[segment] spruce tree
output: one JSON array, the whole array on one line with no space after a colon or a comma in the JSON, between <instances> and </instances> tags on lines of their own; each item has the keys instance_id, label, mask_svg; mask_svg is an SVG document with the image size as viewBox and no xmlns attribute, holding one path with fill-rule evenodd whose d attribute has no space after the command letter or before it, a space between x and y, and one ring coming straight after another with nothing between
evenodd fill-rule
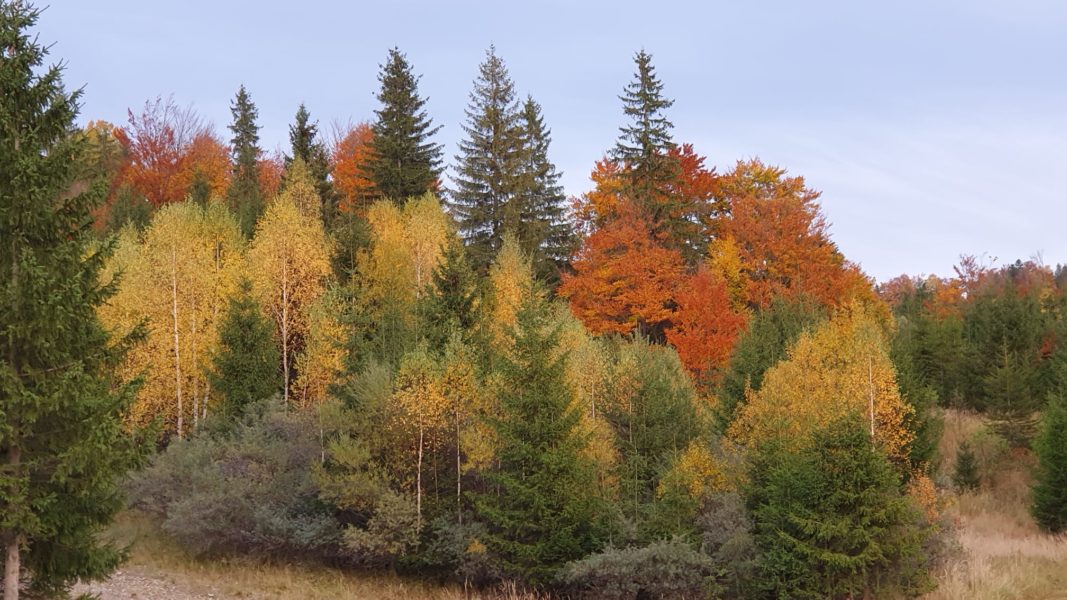
<instances>
[{"instance_id":1,"label":"spruce tree","mask_svg":"<svg viewBox=\"0 0 1067 600\"><path fill-rule=\"evenodd\" d=\"M232 176L227 195L230 207L236 216L246 237L251 237L254 231L256 222L263 210L264 202L259 184L258 158L260 154L257 118L258 112L245 88L242 84L231 106L233 121L229 128L233 134L231 151L232 155Z\"/></svg>"},{"instance_id":2,"label":"spruce tree","mask_svg":"<svg viewBox=\"0 0 1067 600\"><path fill-rule=\"evenodd\" d=\"M272 396L281 390L282 378L278 371L280 360L279 352L273 336L273 325L263 315L252 295L251 283L247 279L241 281L239 294L231 300L219 330L219 349L213 360L213 368L209 375L212 385L224 397L219 411L230 420L240 416L246 406L253 402Z\"/></svg>"},{"instance_id":3,"label":"spruce tree","mask_svg":"<svg viewBox=\"0 0 1067 600\"><path fill-rule=\"evenodd\" d=\"M580 416L571 399L571 394L565 379L565 356L559 350L560 328L551 326L545 307L531 290L527 295L513 331L513 351L502 360L502 381L507 381L499 396L500 414L489 422L497 441L497 468L487 475L490 486L475 499L480 516L488 525L487 543L508 575L519 577L535 585L548 583L562 565L596 551L603 543L604 508L590 491L596 487L594 466L582 455L586 441L578 429Z\"/></svg>"},{"instance_id":4,"label":"spruce tree","mask_svg":"<svg viewBox=\"0 0 1067 600\"><path fill-rule=\"evenodd\" d=\"M659 196L665 188L677 175L678 166L668 153L675 148L671 133L673 125L665 116L664 111L673 105L673 100L663 97L663 83L658 79L651 61L651 55L641 49L634 58L637 69L634 78L619 98L623 103L623 111L632 123L620 128L620 136L610 156L622 164L630 193L635 201L649 209L654 222L659 222L665 215L660 213L665 207Z\"/></svg>"},{"instance_id":5,"label":"spruce tree","mask_svg":"<svg viewBox=\"0 0 1067 600\"><path fill-rule=\"evenodd\" d=\"M382 106L375 113L377 118L373 126L372 150L368 168L377 191L399 204L411 197L419 197L436 188L441 174L442 146L430 140L439 131L440 126L435 127L425 111L426 98L419 98L417 86L419 78L414 75L405 55L393 47L379 74L381 88L377 97Z\"/></svg>"},{"instance_id":6,"label":"spruce tree","mask_svg":"<svg viewBox=\"0 0 1067 600\"><path fill-rule=\"evenodd\" d=\"M1039 407L1033 394L1032 383L1034 372L1033 366L1020 359L1017 354L1009 350L1005 344L987 375L982 379L990 421L993 429L1014 447L1027 447L1037 428L1036 412Z\"/></svg>"},{"instance_id":7,"label":"spruce tree","mask_svg":"<svg viewBox=\"0 0 1067 600\"><path fill-rule=\"evenodd\" d=\"M425 324L426 338L432 348L444 348L454 332L465 333L475 325L476 316L477 281L466 260L464 247L457 239L446 245L441 261L433 273L433 284L429 293L424 300L425 306L420 312Z\"/></svg>"},{"instance_id":8,"label":"spruce tree","mask_svg":"<svg viewBox=\"0 0 1067 600\"><path fill-rule=\"evenodd\" d=\"M484 275L500 248L505 231L517 232L523 216L521 202L515 202L521 184L525 158L523 124L513 83L504 62L496 55L494 46L489 48L485 61L481 65L465 112L467 121L463 128L467 138L460 142L460 154L456 156L456 188L452 194L451 208L468 247L468 256L475 271Z\"/></svg>"},{"instance_id":9,"label":"spruce tree","mask_svg":"<svg viewBox=\"0 0 1067 600\"><path fill-rule=\"evenodd\" d=\"M561 175L548 157L549 146L551 142L550 131L544 124L540 105L528 96L522 107L521 120L524 152L523 179L520 199L523 212L516 235L525 252L530 256L538 276L550 282L557 282L561 271L565 268L578 242L572 224L568 218L565 193L559 182Z\"/></svg>"},{"instance_id":10,"label":"spruce tree","mask_svg":"<svg viewBox=\"0 0 1067 600\"><path fill-rule=\"evenodd\" d=\"M1038 461L1032 495L1033 496L1031 511L1036 522L1045 530L1055 533L1067 531L1067 402L1062 392L1051 396L1043 416L1043 422L1040 434L1033 445Z\"/></svg>"},{"instance_id":11,"label":"spruce tree","mask_svg":"<svg viewBox=\"0 0 1067 600\"><path fill-rule=\"evenodd\" d=\"M980 485L980 477L978 471L978 465L976 456L969 442L965 440L960 443L954 468L952 479L957 488L962 491L973 491L978 489Z\"/></svg>"},{"instance_id":12,"label":"spruce tree","mask_svg":"<svg viewBox=\"0 0 1067 600\"><path fill-rule=\"evenodd\" d=\"M329 178L331 168L329 154L324 143L318 139L318 124L310 122L310 115L303 103L301 103L296 114L294 124L289 127L291 154L284 156L287 173L294 160L300 159L306 165L322 204L322 216L325 226L330 227L336 216L336 200L332 184Z\"/></svg>"},{"instance_id":13,"label":"spruce tree","mask_svg":"<svg viewBox=\"0 0 1067 600\"><path fill-rule=\"evenodd\" d=\"M101 178L86 188L77 171L87 149L84 136L73 135L80 94L64 91L61 66L42 67L47 52L28 31L37 23L39 11L21 2L0 2L0 253L0 544L4 550L4 600L17 600L22 586L33 596L58 596L77 580L104 577L118 565L124 552L100 539L99 534L123 505L119 484L126 472L140 464L146 450L139 432L130 432L122 420L133 399L134 387L116 380L112 373L132 339L112 340L95 313L114 291L114 283L104 284L98 278L112 244L93 244L91 222L108 186Z\"/></svg>"}]
</instances>

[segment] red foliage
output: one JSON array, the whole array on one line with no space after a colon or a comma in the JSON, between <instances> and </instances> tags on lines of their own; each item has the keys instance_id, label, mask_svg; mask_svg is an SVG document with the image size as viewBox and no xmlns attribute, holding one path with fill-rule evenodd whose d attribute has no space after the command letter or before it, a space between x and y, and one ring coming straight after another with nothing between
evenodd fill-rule
<instances>
[{"instance_id":1,"label":"red foliage","mask_svg":"<svg viewBox=\"0 0 1067 600\"><path fill-rule=\"evenodd\" d=\"M699 380L716 381L729 360L733 347L746 325L746 314L734 310L725 279L706 268L701 268L695 274L684 279L680 284L675 294L677 309L672 318L672 326L666 330L667 341L675 347L682 362Z\"/></svg>"},{"instance_id":2,"label":"red foliage","mask_svg":"<svg viewBox=\"0 0 1067 600\"><path fill-rule=\"evenodd\" d=\"M335 145L332 158L334 164L333 177L335 188L340 195L339 210L347 213L364 214L371 203L379 197L378 193L367 169L367 165L372 149L373 131L368 123L360 123L349 130Z\"/></svg>"},{"instance_id":3,"label":"red foliage","mask_svg":"<svg viewBox=\"0 0 1067 600\"><path fill-rule=\"evenodd\" d=\"M262 195L266 199L272 198L277 195L280 189L285 170L284 162L281 157L276 154L272 156L261 156L257 163L259 184Z\"/></svg>"}]
</instances>

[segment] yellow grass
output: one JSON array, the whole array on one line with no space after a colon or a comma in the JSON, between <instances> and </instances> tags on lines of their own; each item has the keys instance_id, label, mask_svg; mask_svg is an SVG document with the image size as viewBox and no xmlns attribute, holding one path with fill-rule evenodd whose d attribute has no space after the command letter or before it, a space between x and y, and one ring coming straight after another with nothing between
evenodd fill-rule
<instances>
[{"instance_id":1,"label":"yellow grass","mask_svg":"<svg viewBox=\"0 0 1067 600\"><path fill-rule=\"evenodd\" d=\"M962 494L948 510L959 527L960 554L938 573L939 588L925 597L929 600L1067 599L1067 537L1046 535L1039 531L1028 513L1030 480L1033 459L1027 452L1013 452L1003 462L1001 467L979 492ZM942 474L950 474L959 442L982 428L981 418L971 414L946 410L944 435L941 444Z\"/></svg>"}]
</instances>

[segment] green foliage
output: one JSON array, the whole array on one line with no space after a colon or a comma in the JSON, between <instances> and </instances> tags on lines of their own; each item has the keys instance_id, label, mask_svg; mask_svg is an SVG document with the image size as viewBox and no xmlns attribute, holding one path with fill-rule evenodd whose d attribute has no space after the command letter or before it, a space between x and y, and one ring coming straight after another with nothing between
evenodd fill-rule
<instances>
[{"instance_id":1,"label":"green foliage","mask_svg":"<svg viewBox=\"0 0 1067 600\"><path fill-rule=\"evenodd\" d=\"M705 503L696 522L702 534L701 550L710 557L713 564L718 597L729 598L752 598L757 590L758 572L758 555L752 531L752 523L746 511L743 497L737 492L723 492L710 497Z\"/></svg>"},{"instance_id":2,"label":"green foliage","mask_svg":"<svg viewBox=\"0 0 1067 600\"><path fill-rule=\"evenodd\" d=\"M243 418L222 434L209 427L185 441L174 442L129 484L132 506L160 516L163 529L189 552L198 556L245 554L268 556L330 557L339 554L340 528L329 507L319 501L318 490L312 479L312 466L320 461L321 450L318 421L312 413L287 412L277 397L247 405Z\"/></svg>"},{"instance_id":3,"label":"green foliage","mask_svg":"<svg viewBox=\"0 0 1067 600\"><path fill-rule=\"evenodd\" d=\"M424 322L424 336L431 348L443 349L454 332L466 332L472 329L476 322L476 302L478 295L477 281L467 262L462 244L457 241L451 241L445 248L442 260L433 273L433 285L425 299L420 315Z\"/></svg>"},{"instance_id":4,"label":"green foliage","mask_svg":"<svg viewBox=\"0 0 1067 600\"><path fill-rule=\"evenodd\" d=\"M126 185L118 189L108 215L107 230L115 234L128 224L134 226L138 231L142 231L147 227L151 220L153 212L151 204L131 186Z\"/></svg>"},{"instance_id":5,"label":"green foliage","mask_svg":"<svg viewBox=\"0 0 1067 600\"><path fill-rule=\"evenodd\" d=\"M250 238L254 232L256 223L264 208L264 201L259 184L259 172L258 161L261 150L258 146L259 138L259 126L256 122L258 111L244 86L241 85L231 106L233 121L229 128L233 134L231 151L232 155L233 169L231 180L227 195L230 208L237 217L245 236Z\"/></svg>"},{"instance_id":6,"label":"green foliage","mask_svg":"<svg viewBox=\"0 0 1067 600\"><path fill-rule=\"evenodd\" d=\"M1040 434L1033 445L1038 459L1032 496L1033 496L1031 511L1038 524L1047 531L1057 533L1067 530L1067 403L1062 393L1051 397L1043 417L1043 422Z\"/></svg>"},{"instance_id":7,"label":"green foliage","mask_svg":"<svg viewBox=\"0 0 1067 600\"><path fill-rule=\"evenodd\" d=\"M324 143L317 139L318 124L309 122L311 116L302 102L296 114L294 124L289 126L289 133L291 148L291 155L286 155L284 159L287 173L294 160L300 159L306 166L322 204L322 216L325 226L330 228L337 216L336 196L329 178L331 169L329 153Z\"/></svg>"},{"instance_id":8,"label":"green foliage","mask_svg":"<svg viewBox=\"0 0 1067 600\"><path fill-rule=\"evenodd\" d=\"M238 418L248 404L273 396L280 391L282 383L278 367L280 360L279 352L274 340L272 323L263 316L257 303L252 295L251 283L244 279L240 285L239 295L231 299L228 309L219 328L219 350L213 358L213 368L209 375L212 385L223 397L219 411L229 419Z\"/></svg>"},{"instance_id":9,"label":"green foliage","mask_svg":"<svg viewBox=\"0 0 1067 600\"><path fill-rule=\"evenodd\" d=\"M620 549L610 548L568 564L558 577L561 584L580 598L594 598L603 600L672 599L681 598L694 599L711 597L713 563L708 556L695 550L683 540L675 538L668 541L659 541L643 547Z\"/></svg>"},{"instance_id":10,"label":"green foliage","mask_svg":"<svg viewBox=\"0 0 1067 600\"><path fill-rule=\"evenodd\" d=\"M414 76L405 55L397 48L389 49L389 56L378 77L381 87L377 97L382 107L375 111L377 118L372 126L373 134L371 158L368 167L372 179L378 192L397 203L402 203L408 198L421 196L438 188L441 171L442 145L430 141L440 128L433 125L425 110L426 98L419 98L417 86L419 77Z\"/></svg>"},{"instance_id":11,"label":"green foliage","mask_svg":"<svg viewBox=\"0 0 1067 600\"><path fill-rule=\"evenodd\" d=\"M581 453L585 442L578 430L580 415L571 405L571 392L565 380L565 357L558 352L559 328L548 328L549 322L545 308L536 297L527 296L513 332L512 352L502 360L500 374L507 383L499 395L500 418L490 419L490 425L497 438L497 467L487 474L490 488L477 496L476 507L489 528L485 545L499 558L504 572L535 584L549 583L562 565L598 549L602 543L606 508L589 491L596 487L594 467Z\"/></svg>"},{"instance_id":12,"label":"green foliage","mask_svg":"<svg viewBox=\"0 0 1067 600\"><path fill-rule=\"evenodd\" d=\"M103 180L78 181L87 148L85 136L73 135L80 94L64 91L61 66L43 67L47 51L30 32L41 12L21 2L2 2L0 8L0 164L0 540L7 558L13 558L36 595L59 595L78 579L104 577L118 565L124 552L100 540L98 534L124 505L117 484L126 471L140 464L146 451L139 431L130 432L121 421L133 399L134 387L115 380L110 374L134 339L111 340L95 314L114 292L113 285L102 285L98 278L112 245L92 245L89 226L107 187Z\"/></svg>"},{"instance_id":13,"label":"green foliage","mask_svg":"<svg viewBox=\"0 0 1067 600\"><path fill-rule=\"evenodd\" d=\"M368 520L365 528L349 527L344 530L344 546L360 563L375 565L391 565L417 545L418 539L417 514L415 505L410 498L394 492L386 491L380 495L372 515Z\"/></svg>"},{"instance_id":14,"label":"green foliage","mask_svg":"<svg viewBox=\"0 0 1067 600\"><path fill-rule=\"evenodd\" d=\"M755 541L760 553L760 586L769 598L834 598L891 594L894 590L914 594L926 585L928 578L921 560L921 547L929 534L916 507L901 493L899 479L884 455L875 447L858 416L838 421L816 434L813 446L796 454L783 451L772 442L763 447L754 461L746 502L753 520Z\"/></svg>"},{"instance_id":15,"label":"green foliage","mask_svg":"<svg viewBox=\"0 0 1067 600\"><path fill-rule=\"evenodd\" d=\"M936 453L943 429L943 424L941 416L937 409L938 398L936 389L929 379L916 364L916 347L918 343L919 327L911 318L904 316L897 319L897 330L891 342L890 354L896 373L896 381L903 400L914 408L914 412L907 416L905 426L914 436L909 448L909 461L913 469L928 470L936 461Z\"/></svg>"},{"instance_id":16,"label":"green foliage","mask_svg":"<svg viewBox=\"0 0 1067 600\"><path fill-rule=\"evenodd\" d=\"M972 491L976 490L980 487L981 481L980 475L978 469L978 460L969 442L965 440L960 443L955 464L952 478L953 482L958 489L962 491Z\"/></svg>"},{"instance_id":17,"label":"green foliage","mask_svg":"<svg viewBox=\"0 0 1067 600\"><path fill-rule=\"evenodd\" d=\"M993 429L1015 448L1028 446L1037 428L1036 412L1040 405L1034 395L1033 379L1035 374L1032 365L1004 347L1001 351L998 362L992 366L983 379L985 402Z\"/></svg>"},{"instance_id":18,"label":"green foliage","mask_svg":"<svg viewBox=\"0 0 1067 600\"><path fill-rule=\"evenodd\" d=\"M737 341L728 368L721 385L716 420L719 430L724 432L732 422L746 400L745 393L749 387L753 391L759 390L765 372L786 357L789 348L803 332L815 326L826 318L825 310L811 299L803 298L792 300L776 297L768 308L756 314L751 320L746 330Z\"/></svg>"}]
</instances>

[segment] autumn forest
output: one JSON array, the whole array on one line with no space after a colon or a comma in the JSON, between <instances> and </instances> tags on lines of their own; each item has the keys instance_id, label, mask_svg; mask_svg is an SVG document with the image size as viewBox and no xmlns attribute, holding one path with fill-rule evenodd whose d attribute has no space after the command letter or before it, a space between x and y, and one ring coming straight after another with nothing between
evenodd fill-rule
<instances>
[{"instance_id":1,"label":"autumn forest","mask_svg":"<svg viewBox=\"0 0 1067 600\"><path fill-rule=\"evenodd\" d=\"M347 572L385 573L478 593L573 598L879 598L980 591L952 579L969 551L978 499L1017 495L1016 525L1041 544L1067 529L1067 270L1032 259L1001 263L964 255L952 274L874 281L836 247L816 189L781 165L703 155L671 123L670 81L660 80L652 53L634 53L632 80L619 82L619 134L590 165L590 189L575 198L564 193L553 157L550 116L513 81L503 56L490 46L471 86L462 139L452 156L435 138L439 128L419 89L419 71L402 49L385 50L377 79L378 109L354 126L327 131L304 104L294 108L287 149L275 155L263 150L254 91L237 84L225 131L165 96L134 101L124 124L77 118L81 91L69 92L35 36L40 12L20 2L1 1L0 16L0 533L5 559L4 598L64 596L75 583L106 579L129 553L107 537L114 516L136 514L193 560L233 557L291 561Z\"/></svg>"}]
</instances>

